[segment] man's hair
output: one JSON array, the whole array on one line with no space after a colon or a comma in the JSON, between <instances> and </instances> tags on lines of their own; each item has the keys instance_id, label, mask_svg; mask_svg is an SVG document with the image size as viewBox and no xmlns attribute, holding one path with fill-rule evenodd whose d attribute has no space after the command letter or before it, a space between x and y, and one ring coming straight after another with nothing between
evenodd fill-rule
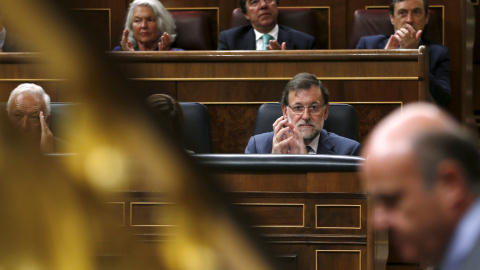
<instances>
[{"instance_id":1,"label":"man's hair","mask_svg":"<svg viewBox=\"0 0 480 270\"><path fill-rule=\"evenodd\" d=\"M473 192L480 194L480 156L477 142L469 135L465 132L460 131L456 132L443 132L437 131L423 134L414 138L412 146L414 155L417 159L421 172L423 175L424 183L427 188L432 188L435 184L439 164L443 161L449 160L457 162L462 168L465 174L468 179L468 183Z\"/></svg>"},{"instance_id":2,"label":"man's hair","mask_svg":"<svg viewBox=\"0 0 480 270\"><path fill-rule=\"evenodd\" d=\"M161 37L164 32L167 32L171 37L173 42L176 37L176 28L175 23L172 16L158 0L136 0L131 3L127 12L127 15L125 23L125 28L129 30L128 39L132 44L135 48L137 46L137 42L135 38L132 25L133 13L136 7L141 6L148 6L153 10L157 24L158 37L157 42L160 42Z\"/></svg>"},{"instance_id":3,"label":"man's hair","mask_svg":"<svg viewBox=\"0 0 480 270\"><path fill-rule=\"evenodd\" d=\"M396 3L402 2L405 0L392 0L389 7L389 11L392 16L394 16L394 8ZM429 5L428 0L423 0L424 6L425 16L427 16L429 11Z\"/></svg>"},{"instance_id":4,"label":"man's hair","mask_svg":"<svg viewBox=\"0 0 480 270\"><path fill-rule=\"evenodd\" d=\"M45 104L46 111L45 113L45 117L49 115L51 113L50 98L48 94L46 94L46 93L42 87L35 84L29 83L23 83L25 84L21 84L14 89L11 93L8 100L6 108L8 114L10 114L11 105L12 101L17 95L22 94L30 94L34 95L41 96Z\"/></svg>"},{"instance_id":5,"label":"man's hair","mask_svg":"<svg viewBox=\"0 0 480 270\"><path fill-rule=\"evenodd\" d=\"M324 104L328 104L329 100L329 94L328 89L324 86L322 82L318 80L314 74L304 73L300 73L293 77L286 85L282 94L281 104L287 106L289 105L288 100L289 92L292 91L298 92L300 90L309 90L312 86L316 86L321 89L321 93L324 101Z\"/></svg>"},{"instance_id":6,"label":"man's hair","mask_svg":"<svg viewBox=\"0 0 480 270\"><path fill-rule=\"evenodd\" d=\"M146 101L149 107L156 118L173 136L181 142L183 141L183 128L184 120L182 108L176 100L170 96L165 94L154 94L149 96Z\"/></svg>"},{"instance_id":7,"label":"man's hair","mask_svg":"<svg viewBox=\"0 0 480 270\"><path fill-rule=\"evenodd\" d=\"M239 3L241 9L243 14L246 14L246 2L250 0L240 0ZM279 0L276 0L276 4L278 5L279 4Z\"/></svg>"}]
</instances>

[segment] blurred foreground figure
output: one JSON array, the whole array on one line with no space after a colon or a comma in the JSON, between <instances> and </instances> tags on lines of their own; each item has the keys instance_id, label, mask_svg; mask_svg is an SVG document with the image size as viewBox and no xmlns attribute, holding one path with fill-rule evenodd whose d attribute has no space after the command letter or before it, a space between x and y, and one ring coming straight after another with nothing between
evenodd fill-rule
<instances>
[{"instance_id":1,"label":"blurred foreground figure","mask_svg":"<svg viewBox=\"0 0 480 270\"><path fill-rule=\"evenodd\" d=\"M388 229L393 243L405 260L427 263L437 265L438 269L478 269L480 262L480 203L478 199L480 182L479 154L476 142L467 134L463 132L461 126L444 112L433 105L419 104L406 105L403 111L398 110L380 123L373 132L366 145L363 155L366 159L362 174L366 184L367 192L375 203L374 214L374 225L377 230Z\"/></svg>"},{"instance_id":2,"label":"blurred foreground figure","mask_svg":"<svg viewBox=\"0 0 480 270\"><path fill-rule=\"evenodd\" d=\"M21 135L26 141L35 145L39 145L42 152L45 153L50 153L54 152L55 148L54 138L52 133L49 128L50 116L51 109L50 106L50 97L45 92L43 88L34 84L25 83L20 85L11 92L7 105L7 113L14 126L19 130Z\"/></svg>"}]
</instances>

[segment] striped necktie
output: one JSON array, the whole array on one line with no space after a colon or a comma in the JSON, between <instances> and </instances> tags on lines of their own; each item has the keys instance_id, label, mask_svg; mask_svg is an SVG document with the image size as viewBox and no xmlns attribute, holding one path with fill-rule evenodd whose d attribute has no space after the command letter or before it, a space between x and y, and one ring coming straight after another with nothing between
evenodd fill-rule
<instances>
[{"instance_id":1,"label":"striped necktie","mask_svg":"<svg viewBox=\"0 0 480 270\"><path fill-rule=\"evenodd\" d=\"M307 145L306 148L308 154L316 154L312 147L311 147Z\"/></svg>"}]
</instances>

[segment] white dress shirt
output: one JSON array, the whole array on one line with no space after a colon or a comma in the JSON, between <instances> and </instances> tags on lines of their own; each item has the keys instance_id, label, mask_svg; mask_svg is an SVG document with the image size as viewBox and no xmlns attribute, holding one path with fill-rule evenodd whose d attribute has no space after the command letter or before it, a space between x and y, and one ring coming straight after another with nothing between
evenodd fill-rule
<instances>
[{"instance_id":1,"label":"white dress shirt","mask_svg":"<svg viewBox=\"0 0 480 270\"><path fill-rule=\"evenodd\" d=\"M263 41L262 36L265 34L254 29L256 44L256 50L262 50L263 46ZM275 40L278 40L278 34L279 30L278 23L274 28L274 29L267 34L271 35ZM268 45L270 44L265 44Z\"/></svg>"}]
</instances>

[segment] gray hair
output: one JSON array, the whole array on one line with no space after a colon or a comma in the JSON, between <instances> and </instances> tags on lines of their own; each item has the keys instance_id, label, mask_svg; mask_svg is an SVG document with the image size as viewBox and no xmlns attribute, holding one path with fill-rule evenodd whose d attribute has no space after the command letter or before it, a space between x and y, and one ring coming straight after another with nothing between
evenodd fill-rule
<instances>
[{"instance_id":1,"label":"gray hair","mask_svg":"<svg viewBox=\"0 0 480 270\"><path fill-rule=\"evenodd\" d=\"M317 86L321 89L321 93L325 104L329 104L329 94L328 90L321 81L317 79L316 75L304 72L298 74L291 79L287 84L284 89L281 100L281 104L287 106L289 105L288 100L289 92L292 91L305 90L309 89L313 86Z\"/></svg>"},{"instance_id":2,"label":"gray hair","mask_svg":"<svg viewBox=\"0 0 480 270\"><path fill-rule=\"evenodd\" d=\"M173 18L169 12L165 8L162 3L157 0L134 0L130 5L128 10L126 19L125 24L125 28L129 30L128 39L132 44L135 48L137 46L137 42L134 36L132 25L133 13L136 7L141 6L146 6L151 7L154 13L157 25L158 37L157 42L160 42L160 39L163 33L166 32L171 36L172 42L175 41L176 35L176 27Z\"/></svg>"},{"instance_id":3,"label":"gray hair","mask_svg":"<svg viewBox=\"0 0 480 270\"><path fill-rule=\"evenodd\" d=\"M36 95L38 95L42 97L45 104L46 109L46 113L45 117L51 113L50 98L48 94L46 94L46 93L42 87L32 83L23 83L25 84L21 84L14 89L11 93L8 100L6 109L8 114L10 114L11 103L12 101L17 95L26 93Z\"/></svg>"}]
</instances>

